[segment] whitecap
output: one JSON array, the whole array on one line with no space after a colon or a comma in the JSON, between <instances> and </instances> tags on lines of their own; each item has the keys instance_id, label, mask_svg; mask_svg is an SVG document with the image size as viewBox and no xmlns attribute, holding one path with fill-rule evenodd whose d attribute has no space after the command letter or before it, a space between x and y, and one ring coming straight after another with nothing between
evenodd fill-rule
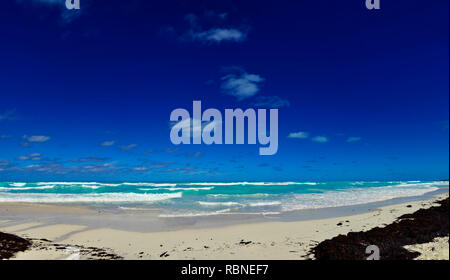
<instances>
[{"instance_id":1,"label":"whitecap","mask_svg":"<svg viewBox=\"0 0 450 280\"><path fill-rule=\"evenodd\" d=\"M378 187L362 188L353 188L328 191L321 193L295 194L292 198L288 198L282 201L282 207L283 211L299 210L304 209L314 209L331 207L348 206L383 201L389 200L395 198L420 196L433 191L438 190L440 186L446 186L442 184L438 184L436 183L404 184Z\"/></svg>"},{"instance_id":2,"label":"whitecap","mask_svg":"<svg viewBox=\"0 0 450 280\"><path fill-rule=\"evenodd\" d=\"M178 185L175 183L132 183L124 182L126 183L122 183L122 185L139 186L145 186L162 187L174 187Z\"/></svg>"},{"instance_id":3,"label":"whitecap","mask_svg":"<svg viewBox=\"0 0 450 280\"><path fill-rule=\"evenodd\" d=\"M47 189L51 189L55 187L56 186L50 185L46 186L42 186L30 187L15 187L11 188L7 187L0 187L0 190L12 191L17 190L34 190Z\"/></svg>"},{"instance_id":4,"label":"whitecap","mask_svg":"<svg viewBox=\"0 0 450 280\"><path fill-rule=\"evenodd\" d=\"M194 212L178 214L161 214L157 217L164 218L173 218L192 217L211 216L219 215L230 214L229 212L233 209L222 209L224 210L220 210L213 212Z\"/></svg>"},{"instance_id":5,"label":"whitecap","mask_svg":"<svg viewBox=\"0 0 450 280\"><path fill-rule=\"evenodd\" d=\"M17 182L15 183L11 183L8 185L15 187L22 187L26 185L26 183L21 183Z\"/></svg>"},{"instance_id":6,"label":"whitecap","mask_svg":"<svg viewBox=\"0 0 450 280\"><path fill-rule=\"evenodd\" d=\"M153 202L175 198L181 198L183 193L179 192L177 193L149 194L127 193L100 193L78 194L58 194L52 193L53 194L32 193L24 194L0 193L0 202L19 202L42 203L48 203L93 202L103 203L126 202Z\"/></svg>"},{"instance_id":7,"label":"whitecap","mask_svg":"<svg viewBox=\"0 0 450 280\"><path fill-rule=\"evenodd\" d=\"M267 201L263 202L253 202L248 204L248 206L252 207L256 207L271 206L281 205L282 204L281 201Z\"/></svg>"},{"instance_id":8,"label":"whitecap","mask_svg":"<svg viewBox=\"0 0 450 280\"><path fill-rule=\"evenodd\" d=\"M181 188L178 187L174 188L139 188L139 190L146 191L162 190L175 191L185 190L186 191L193 191L206 190L210 190L214 188L215 187L209 187L191 188Z\"/></svg>"},{"instance_id":9,"label":"whitecap","mask_svg":"<svg viewBox=\"0 0 450 280\"><path fill-rule=\"evenodd\" d=\"M228 201L226 202L212 202L198 201L197 203L203 206L215 207L220 206L236 206L241 205L240 203Z\"/></svg>"}]
</instances>

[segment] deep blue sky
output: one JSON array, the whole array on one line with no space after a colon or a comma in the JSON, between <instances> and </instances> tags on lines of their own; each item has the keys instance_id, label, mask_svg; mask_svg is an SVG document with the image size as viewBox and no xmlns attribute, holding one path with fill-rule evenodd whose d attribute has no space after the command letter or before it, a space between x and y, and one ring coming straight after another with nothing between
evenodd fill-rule
<instances>
[{"instance_id":1,"label":"deep blue sky","mask_svg":"<svg viewBox=\"0 0 450 280\"><path fill-rule=\"evenodd\" d=\"M41 180L148 181L247 181L447 179L449 166L449 136L448 127L449 105L449 4L447 0L425 1L408 0L381 1L381 11L366 10L364 0L344 1L207 1L81 0L81 11L65 10L64 0L3 0L0 12L0 180L29 181ZM279 150L275 156L258 156L258 145L190 145L174 146L170 141L169 114L175 108L191 109L193 100L201 100L204 108L226 108L279 107ZM250 97L243 99L233 95L243 93L226 87L227 82L238 82L250 87ZM290 138L289 134L306 137Z\"/></svg>"}]
</instances>

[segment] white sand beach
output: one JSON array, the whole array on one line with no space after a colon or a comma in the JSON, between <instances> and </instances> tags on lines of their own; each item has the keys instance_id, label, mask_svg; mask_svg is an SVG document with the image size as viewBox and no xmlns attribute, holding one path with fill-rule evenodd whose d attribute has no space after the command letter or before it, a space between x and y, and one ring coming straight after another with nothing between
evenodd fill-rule
<instances>
[{"instance_id":1,"label":"white sand beach","mask_svg":"<svg viewBox=\"0 0 450 280\"><path fill-rule=\"evenodd\" d=\"M114 254L124 259L288 259L304 259L313 258L308 251L317 243L335 236L353 231L365 231L377 226L383 226L393 222L401 215L414 212L419 209L431 207L436 200L448 197L448 192L426 200L409 202L381 207L365 213L329 218L298 221L269 221L233 224L221 226L188 227L181 229L151 232L139 230L119 229L111 223L111 227L103 225L96 227L92 225L94 220L109 219L103 212L83 206L65 206L19 203L0 203L0 231L15 234L21 237L33 239L33 244L30 250L16 254L12 259L72 259L75 253L81 251L79 259L97 259L109 254ZM433 243L408 246L409 250L421 252L419 259L448 259L448 238L437 238ZM59 219L39 219L34 222L21 222L10 218L28 216L31 210L37 216L47 217L50 212ZM143 223L139 213L122 215L123 223ZM86 224L70 222L68 214L91 219ZM100 248L104 253L98 254L90 252L87 248ZM165 218L166 222L170 224L170 218ZM210 219L222 219L218 216ZM1 219L8 215L9 219Z\"/></svg>"}]
</instances>

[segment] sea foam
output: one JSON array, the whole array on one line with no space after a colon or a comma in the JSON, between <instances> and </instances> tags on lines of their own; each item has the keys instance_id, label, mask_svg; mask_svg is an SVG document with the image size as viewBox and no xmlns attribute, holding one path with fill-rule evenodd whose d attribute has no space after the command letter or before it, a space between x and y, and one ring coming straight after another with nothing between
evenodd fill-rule
<instances>
[{"instance_id":1,"label":"sea foam","mask_svg":"<svg viewBox=\"0 0 450 280\"><path fill-rule=\"evenodd\" d=\"M182 192L176 193L150 194L124 193L100 193L78 194L55 194L39 193L23 194L3 193L0 197L0 202L19 202L42 203L64 203L85 202L104 203L127 202L152 202L182 197Z\"/></svg>"}]
</instances>

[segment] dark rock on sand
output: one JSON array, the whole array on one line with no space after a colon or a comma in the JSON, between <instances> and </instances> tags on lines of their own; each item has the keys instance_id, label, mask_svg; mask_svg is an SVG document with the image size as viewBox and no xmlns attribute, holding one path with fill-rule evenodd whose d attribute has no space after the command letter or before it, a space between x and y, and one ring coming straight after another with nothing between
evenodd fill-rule
<instances>
[{"instance_id":1,"label":"dark rock on sand","mask_svg":"<svg viewBox=\"0 0 450 280\"><path fill-rule=\"evenodd\" d=\"M0 232L0 260L3 259L7 259L11 258L14 254L18 252L27 250L31 245L32 244L30 241L14 235Z\"/></svg>"},{"instance_id":2,"label":"dark rock on sand","mask_svg":"<svg viewBox=\"0 0 450 280\"><path fill-rule=\"evenodd\" d=\"M247 245L252 243L252 241L247 241L241 240L239 243L239 245Z\"/></svg>"},{"instance_id":3,"label":"dark rock on sand","mask_svg":"<svg viewBox=\"0 0 450 280\"><path fill-rule=\"evenodd\" d=\"M437 202L440 206L434 206L428 209L421 209L411 214L407 214L400 217L393 223L382 228L377 227L365 232L351 232L346 235L342 235L323 241L310 250L318 260L365 260L368 256L365 252L368 245L375 245L379 247L381 260L404 260L413 259L420 255L418 252L410 252L402 246L431 242L434 238L448 236L449 234L449 198Z\"/></svg>"},{"instance_id":4,"label":"dark rock on sand","mask_svg":"<svg viewBox=\"0 0 450 280\"><path fill-rule=\"evenodd\" d=\"M160 256L161 257L168 257L169 256L168 251L163 252Z\"/></svg>"}]
</instances>

